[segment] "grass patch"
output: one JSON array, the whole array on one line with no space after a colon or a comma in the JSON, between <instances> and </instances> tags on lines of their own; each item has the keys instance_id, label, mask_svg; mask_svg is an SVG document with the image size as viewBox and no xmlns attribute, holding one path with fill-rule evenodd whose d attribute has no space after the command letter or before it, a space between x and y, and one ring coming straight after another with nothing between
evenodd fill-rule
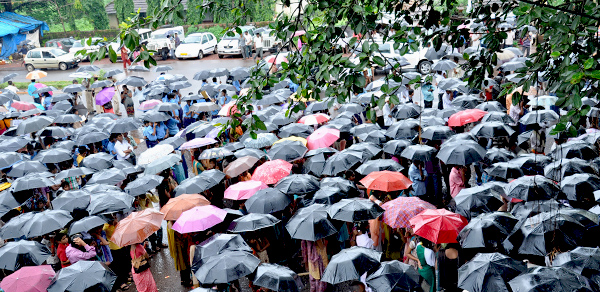
<instances>
[{"instance_id":1,"label":"grass patch","mask_svg":"<svg viewBox=\"0 0 600 292\"><path fill-rule=\"evenodd\" d=\"M44 82L42 79L39 83L45 84L45 85L49 86L53 86L59 89L61 89L68 85L72 85L72 80L64 81L50 81ZM14 86L21 90L27 90L27 88L31 82L13 82ZM6 83L2 83L1 85L0 83L0 88L4 88L9 85Z\"/></svg>"}]
</instances>

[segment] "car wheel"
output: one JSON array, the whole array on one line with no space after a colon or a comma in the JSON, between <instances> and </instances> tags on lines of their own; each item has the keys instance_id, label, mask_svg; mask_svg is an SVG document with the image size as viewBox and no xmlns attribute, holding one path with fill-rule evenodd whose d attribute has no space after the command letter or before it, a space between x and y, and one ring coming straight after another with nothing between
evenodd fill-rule
<instances>
[{"instance_id":1,"label":"car wheel","mask_svg":"<svg viewBox=\"0 0 600 292\"><path fill-rule=\"evenodd\" d=\"M178 58L178 60L185 60L182 58Z\"/></svg>"},{"instance_id":2,"label":"car wheel","mask_svg":"<svg viewBox=\"0 0 600 292\"><path fill-rule=\"evenodd\" d=\"M198 53L198 59L202 59L204 56L203 52L201 49Z\"/></svg>"},{"instance_id":3,"label":"car wheel","mask_svg":"<svg viewBox=\"0 0 600 292\"><path fill-rule=\"evenodd\" d=\"M31 64L27 64L26 67L27 71L30 72L34 71L35 69L35 67Z\"/></svg>"},{"instance_id":4,"label":"car wheel","mask_svg":"<svg viewBox=\"0 0 600 292\"><path fill-rule=\"evenodd\" d=\"M167 60L168 58L168 50L163 50L162 49L161 54L163 60Z\"/></svg>"},{"instance_id":5,"label":"car wheel","mask_svg":"<svg viewBox=\"0 0 600 292\"><path fill-rule=\"evenodd\" d=\"M219 54L218 56L221 60L223 57L223 55Z\"/></svg>"},{"instance_id":6,"label":"car wheel","mask_svg":"<svg viewBox=\"0 0 600 292\"><path fill-rule=\"evenodd\" d=\"M432 63L428 61L423 61L418 64L418 69L419 73L423 74L424 75L431 73L432 65Z\"/></svg>"},{"instance_id":7,"label":"car wheel","mask_svg":"<svg viewBox=\"0 0 600 292\"><path fill-rule=\"evenodd\" d=\"M60 70L64 71L68 69L68 65L65 63L62 62L58 64L60 65L58 66Z\"/></svg>"}]
</instances>

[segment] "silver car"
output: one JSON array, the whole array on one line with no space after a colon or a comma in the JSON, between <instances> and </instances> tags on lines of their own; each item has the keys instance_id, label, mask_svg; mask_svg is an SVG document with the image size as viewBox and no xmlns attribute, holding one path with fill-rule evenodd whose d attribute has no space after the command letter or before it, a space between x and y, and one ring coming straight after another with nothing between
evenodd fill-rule
<instances>
[{"instance_id":1,"label":"silver car","mask_svg":"<svg viewBox=\"0 0 600 292\"><path fill-rule=\"evenodd\" d=\"M56 48L48 47L38 48L29 51L24 59L25 67L29 72L33 71L38 68L47 68L45 69L57 68L61 70L66 70L78 66L80 59L76 57L71 53L67 53L60 49Z\"/></svg>"}]
</instances>

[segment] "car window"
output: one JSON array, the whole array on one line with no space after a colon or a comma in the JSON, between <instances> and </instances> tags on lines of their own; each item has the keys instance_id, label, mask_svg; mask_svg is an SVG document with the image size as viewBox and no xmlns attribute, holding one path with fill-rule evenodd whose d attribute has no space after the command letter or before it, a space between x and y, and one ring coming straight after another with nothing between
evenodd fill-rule
<instances>
[{"instance_id":1,"label":"car window","mask_svg":"<svg viewBox=\"0 0 600 292\"><path fill-rule=\"evenodd\" d=\"M196 43L200 43L201 41L201 36L195 35L193 36L189 36L185 38L185 39L181 42L185 44Z\"/></svg>"},{"instance_id":2,"label":"car window","mask_svg":"<svg viewBox=\"0 0 600 292\"><path fill-rule=\"evenodd\" d=\"M54 58L54 57L51 53L47 51L43 51L42 53L42 57L45 58Z\"/></svg>"},{"instance_id":3,"label":"car window","mask_svg":"<svg viewBox=\"0 0 600 292\"><path fill-rule=\"evenodd\" d=\"M77 41L73 43L72 47L74 48L83 47L81 41Z\"/></svg>"},{"instance_id":4,"label":"car window","mask_svg":"<svg viewBox=\"0 0 600 292\"><path fill-rule=\"evenodd\" d=\"M202 39L202 42L203 44L208 42L208 39L206 35L204 35Z\"/></svg>"},{"instance_id":5,"label":"car window","mask_svg":"<svg viewBox=\"0 0 600 292\"><path fill-rule=\"evenodd\" d=\"M41 54L40 51L30 51L28 55L29 58L41 58Z\"/></svg>"},{"instance_id":6,"label":"car window","mask_svg":"<svg viewBox=\"0 0 600 292\"><path fill-rule=\"evenodd\" d=\"M54 49L50 51L52 52L52 54L57 57L61 56L66 54L66 52L62 50L58 49Z\"/></svg>"},{"instance_id":7,"label":"car window","mask_svg":"<svg viewBox=\"0 0 600 292\"><path fill-rule=\"evenodd\" d=\"M58 45L54 42L47 42L46 45L46 47L55 47Z\"/></svg>"},{"instance_id":8,"label":"car window","mask_svg":"<svg viewBox=\"0 0 600 292\"><path fill-rule=\"evenodd\" d=\"M208 37L209 41L212 41L214 38L212 34L209 34Z\"/></svg>"}]
</instances>

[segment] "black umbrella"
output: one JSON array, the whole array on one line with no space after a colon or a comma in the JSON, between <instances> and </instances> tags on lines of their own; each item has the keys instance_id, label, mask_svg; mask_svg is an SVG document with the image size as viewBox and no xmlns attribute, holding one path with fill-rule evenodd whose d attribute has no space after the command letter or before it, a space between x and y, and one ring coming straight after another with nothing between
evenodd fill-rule
<instances>
[{"instance_id":1,"label":"black umbrella","mask_svg":"<svg viewBox=\"0 0 600 292\"><path fill-rule=\"evenodd\" d=\"M361 275L380 265L381 253L374 250L362 247L355 246L350 248L344 249L340 252L332 257L321 278L321 281L333 284L336 284L347 281L360 279Z\"/></svg>"},{"instance_id":2,"label":"black umbrella","mask_svg":"<svg viewBox=\"0 0 600 292\"><path fill-rule=\"evenodd\" d=\"M514 119L504 112L499 112L493 111L495 112L490 112L483 117L481 121L482 123L487 122L493 122L491 121L501 122L506 124L510 124L515 122Z\"/></svg>"},{"instance_id":3,"label":"black umbrella","mask_svg":"<svg viewBox=\"0 0 600 292\"><path fill-rule=\"evenodd\" d=\"M125 187L124 191L128 193L129 195L133 196L137 196L145 194L159 185L163 181L163 177L156 175L145 175L139 177L135 180L131 182Z\"/></svg>"},{"instance_id":4,"label":"black umbrella","mask_svg":"<svg viewBox=\"0 0 600 292\"><path fill-rule=\"evenodd\" d=\"M231 70L229 74L233 79L234 80L239 80L237 81L243 80L249 77L250 76L249 69L247 68L239 67Z\"/></svg>"},{"instance_id":5,"label":"black umbrella","mask_svg":"<svg viewBox=\"0 0 600 292\"><path fill-rule=\"evenodd\" d=\"M250 213L234 220L229 226L228 231L237 233L242 232L249 232L273 226L281 221L270 214Z\"/></svg>"},{"instance_id":6,"label":"black umbrella","mask_svg":"<svg viewBox=\"0 0 600 292\"><path fill-rule=\"evenodd\" d=\"M194 133L196 138L201 138L205 136L209 133L214 129L215 129L215 126L210 124L204 124L200 125L191 132Z\"/></svg>"},{"instance_id":7,"label":"black umbrella","mask_svg":"<svg viewBox=\"0 0 600 292\"><path fill-rule=\"evenodd\" d=\"M422 127L437 126L444 126L446 123L444 119L438 117L433 115L431 116L424 116L422 115L420 119L420 123Z\"/></svg>"},{"instance_id":8,"label":"black umbrella","mask_svg":"<svg viewBox=\"0 0 600 292\"><path fill-rule=\"evenodd\" d=\"M32 92L34 93L32 94L39 94L49 92L55 91L59 91L56 87L52 86L46 86L44 87L38 88Z\"/></svg>"},{"instance_id":9,"label":"black umbrella","mask_svg":"<svg viewBox=\"0 0 600 292\"><path fill-rule=\"evenodd\" d=\"M134 197L122 192L110 191L108 192L94 194L91 198L90 204L87 209L89 213L95 215L100 214L104 214L122 211L129 209L132 205L134 201Z\"/></svg>"},{"instance_id":10,"label":"black umbrella","mask_svg":"<svg viewBox=\"0 0 600 292\"><path fill-rule=\"evenodd\" d=\"M46 259L52 255L49 249L44 245L35 241L19 240L21 241L14 241L6 243L3 247L0 248L0 268L12 271L15 271L24 266L37 266L42 264Z\"/></svg>"},{"instance_id":11,"label":"black umbrella","mask_svg":"<svg viewBox=\"0 0 600 292\"><path fill-rule=\"evenodd\" d=\"M193 79L196 80L200 80L207 79L211 77L210 72L208 70L204 70L195 73Z\"/></svg>"},{"instance_id":12,"label":"black umbrella","mask_svg":"<svg viewBox=\"0 0 600 292\"><path fill-rule=\"evenodd\" d=\"M149 175L158 174L165 170L171 168L182 161L181 155L172 153L165 156L159 158L144 166L144 174Z\"/></svg>"},{"instance_id":13,"label":"black umbrella","mask_svg":"<svg viewBox=\"0 0 600 292\"><path fill-rule=\"evenodd\" d=\"M543 174L544 172L544 167L549 164L551 160L548 156L530 153L532 154L528 154L520 155L509 161L520 165L523 171L526 175Z\"/></svg>"},{"instance_id":14,"label":"black umbrella","mask_svg":"<svg viewBox=\"0 0 600 292\"><path fill-rule=\"evenodd\" d=\"M578 247L571 251L557 255L552 262L552 266L560 266L581 275L585 276L596 284L600 283L600 248Z\"/></svg>"},{"instance_id":15,"label":"black umbrella","mask_svg":"<svg viewBox=\"0 0 600 292\"><path fill-rule=\"evenodd\" d=\"M71 151L64 149L59 148L57 149L48 149L42 150L35 156L34 160L41 162L45 164L52 163L59 163L65 161L72 160L73 158Z\"/></svg>"},{"instance_id":16,"label":"black umbrella","mask_svg":"<svg viewBox=\"0 0 600 292\"><path fill-rule=\"evenodd\" d=\"M499 253L479 253L472 260L461 266L458 272L459 277L458 282L458 287L473 292L494 291L503 292L501 291L509 292L511 290L508 286L508 282L520 274L526 271L527 268L525 263L511 258Z\"/></svg>"},{"instance_id":17,"label":"black umbrella","mask_svg":"<svg viewBox=\"0 0 600 292\"><path fill-rule=\"evenodd\" d=\"M591 143L585 141L579 140L573 140L557 146L550 156L557 160L564 158L578 158L586 160L590 160L599 156L595 148Z\"/></svg>"},{"instance_id":18,"label":"black umbrella","mask_svg":"<svg viewBox=\"0 0 600 292\"><path fill-rule=\"evenodd\" d=\"M349 169L353 167L362 161L364 155L362 151L346 149L335 154L328 158L325 164L322 174L334 176Z\"/></svg>"},{"instance_id":19,"label":"black umbrella","mask_svg":"<svg viewBox=\"0 0 600 292\"><path fill-rule=\"evenodd\" d=\"M347 133L350 132L353 127L353 121L347 118L336 118L336 119L329 121L327 125L326 125L322 127L329 128L333 128L338 130L341 132Z\"/></svg>"},{"instance_id":20,"label":"black umbrella","mask_svg":"<svg viewBox=\"0 0 600 292\"><path fill-rule=\"evenodd\" d=\"M415 120L402 120L395 123L387 129L385 135L394 139L407 139L412 138L418 133L419 123Z\"/></svg>"},{"instance_id":21,"label":"black umbrella","mask_svg":"<svg viewBox=\"0 0 600 292\"><path fill-rule=\"evenodd\" d=\"M108 133L100 132L91 132L77 137L76 144L79 146L87 145L90 144L103 141L103 140L108 139L110 135Z\"/></svg>"},{"instance_id":22,"label":"black umbrella","mask_svg":"<svg viewBox=\"0 0 600 292\"><path fill-rule=\"evenodd\" d=\"M498 162L493 164L489 167L484 170L488 175L505 179L513 178L517 178L523 176L524 174L521 168L518 164L511 162Z\"/></svg>"},{"instance_id":23,"label":"black umbrella","mask_svg":"<svg viewBox=\"0 0 600 292\"><path fill-rule=\"evenodd\" d=\"M404 149L412 144L410 141L406 140L392 140L385 143L383 149L384 152L395 156L400 156L401 153Z\"/></svg>"},{"instance_id":24,"label":"black umbrella","mask_svg":"<svg viewBox=\"0 0 600 292\"><path fill-rule=\"evenodd\" d=\"M62 102L66 101L66 104L68 104L70 109L71 105L71 102L70 104L69 100L73 100L75 97L74 95L67 93L60 93L52 96L51 101L54 103L56 103L53 107L53 109L58 109L55 107L59 104L57 103L63 101Z\"/></svg>"},{"instance_id":25,"label":"black umbrella","mask_svg":"<svg viewBox=\"0 0 600 292\"><path fill-rule=\"evenodd\" d=\"M526 270L528 271L514 278L508 283L513 292L526 291L550 291L554 292L581 291L595 291L590 285L588 281L585 277L565 268L559 267L537 267Z\"/></svg>"},{"instance_id":26,"label":"black umbrella","mask_svg":"<svg viewBox=\"0 0 600 292\"><path fill-rule=\"evenodd\" d=\"M387 141L387 136L385 136L385 131L383 130L377 130L366 133L365 133L357 135L360 140L360 141L364 142L373 143L377 145L378 145Z\"/></svg>"},{"instance_id":27,"label":"black umbrella","mask_svg":"<svg viewBox=\"0 0 600 292\"><path fill-rule=\"evenodd\" d=\"M64 228L73 218L70 215L68 211L60 210L45 210L45 211L37 213L32 217L23 225L22 230L23 235L27 238L31 238L44 235L56 230Z\"/></svg>"},{"instance_id":28,"label":"black umbrella","mask_svg":"<svg viewBox=\"0 0 600 292\"><path fill-rule=\"evenodd\" d=\"M182 144L186 142L187 141L183 138L179 137L170 137L160 142L159 143L158 145L164 144L168 144L173 146L175 149L179 148Z\"/></svg>"},{"instance_id":29,"label":"black umbrella","mask_svg":"<svg viewBox=\"0 0 600 292\"><path fill-rule=\"evenodd\" d=\"M319 182L317 178L311 175L305 174L292 174L282 179L276 184L275 189L277 189L288 195L299 195L311 193L316 192L319 188Z\"/></svg>"},{"instance_id":30,"label":"black umbrella","mask_svg":"<svg viewBox=\"0 0 600 292\"><path fill-rule=\"evenodd\" d=\"M489 186L476 186L474 187L462 189L453 199L456 208L455 212L469 219L485 213L489 213L494 211L501 207L503 203L501 195L495 191Z\"/></svg>"},{"instance_id":31,"label":"black umbrella","mask_svg":"<svg viewBox=\"0 0 600 292\"><path fill-rule=\"evenodd\" d=\"M142 123L138 120L134 118L129 117L116 120L110 124L106 127L106 130L111 133L127 133L125 132L133 131L139 129L142 125Z\"/></svg>"},{"instance_id":32,"label":"black umbrella","mask_svg":"<svg viewBox=\"0 0 600 292\"><path fill-rule=\"evenodd\" d=\"M589 173L591 174L595 173L592 167L589 162L578 158L573 158L571 159L561 159L558 161L549 164L544 167L543 171L545 176L553 180L557 181L561 181L565 177L575 174L585 173Z\"/></svg>"},{"instance_id":33,"label":"black umbrella","mask_svg":"<svg viewBox=\"0 0 600 292\"><path fill-rule=\"evenodd\" d=\"M12 177L21 177L30 174L41 172L48 171L48 168L41 163L37 161L30 161L26 160L28 161L22 161L18 162L13 165L11 170L7 174L7 176Z\"/></svg>"},{"instance_id":34,"label":"black umbrella","mask_svg":"<svg viewBox=\"0 0 600 292\"><path fill-rule=\"evenodd\" d=\"M308 174L312 174L316 176L322 176L325 165L327 158L326 160L325 154L322 153L317 155L312 156L306 160L303 164L303 173Z\"/></svg>"},{"instance_id":35,"label":"black umbrella","mask_svg":"<svg viewBox=\"0 0 600 292\"><path fill-rule=\"evenodd\" d=\"M77 221L72 224L69 229L69 236L79 233L83 232L87 232L92 229L103 225L108 222L106 222L106 220L101 217L97 216L88 216Z\"/></svg>"},{"instance_id":36,"label":"black umbrella","mask_svg":"<svg viewBox=\"0 0 600 292\"><path fill-rule=\"evenodd\" d=\"M98 66L92 65L82 65L84 66L80 66L76 71L77 72L93 72L100 71L100 68Z\"/></svg>"},{"instance_id":37,"label":"black umbrella","mask_svg":"<svg viewBox=\"0 0 600 292\"><path fill-rule=\"evenodd\" d=\"M500 148L494 147L492 148L487 150L483 160L485 164L490 165L491 165L498 162L507 162L515 158L515 154L510 151L503 148Z\"/></svg>"},{"instance_id":38,"label":"black umbrella","mask_svg":"<svg viewBox=\"0 0 600 292\"><path fill-rule=\"evenodd\" d=\"M115 185L124 180L127 176L124 171L116 168L111 168L103 170L96 173L89 179L88 184L104 184Z\"/></svg>"},{"instance_id":39,"label":"black umbrella","mask_svg":"<svg viewBox=\"0 0 600 292\"><path fill-rule=\"evenodd\" d=\"M50 178L41 176L37 173L32 173L16 179L13 182L10 189L14 192L17 192L26 190L30 190L38 188L48 187L56 184L56 182Z\"/></svg>"},{"instance_id":40,"label":"black umbrella","mask_svg":"<svg viewBox=\"0 0 600 292\"><path fill-rule=\"evenodd\" d=\"M508 236L518 221L518 219L508 213L495 211L497 212L482 214L470 220L468 225L462 229L457 238L462 248L484 248L488 250L497 250L502 248L502 243Z\"/></svg>"},{"instance_id":41,"label":"black umbrella","mask_svg":"<svg viewBox=\"0 0 600 292\"><path fill-rule=\"evenodd\" d=\"M366 279L368 286L372 288L376 292L389 292L412 291L419 291L421 286L421 277L414 267L396 260L391 260L393 261L382 262L380 266L376 271L369 275Z\"/></svg>"},{"instance_id":42,"label":"black umbrella","mask_svg":"<svg viewBox=\"0 0 600 292\"><path fill-rule=\"evenodd\" d=\"M134 165L125 160L115 160L117 161L113 161L113 167L123 170L127 175L135 173L138 173L143 172L144 169L140 166L138 165Z\"/></svg>"},{"instance_id":43,"label":"black umbrella","mask_svg":"<svg viewBox=\"0 0 600 292\"><path fill-rule=\"evenodd\" d=\"M39 136L49 136L53 137L62 138L67 137L72 135L74 129L70 128L54 126L50 126L52 127L47 127L37 132L38 137Z\"/></svg>"},{"instance_id":44,"label":"black umbrella","mask_svg":"<svg viewBox=\"0 0 600 292\"><path fill-rule=\"evenodd\" d=\"M186 179L178 186L175 189L176 196L183 194L189 194L200 193L205 191L215 186L221 182L225 178L225 174L219 170L212 169L214 170L203 171L200 175Z\"/></svg>"},{"instance_id":45,"label":"black umbrella","mask_svg":"<svg viewBox=\"0 0 600 292\"><path fill-rule=\"evenodd\" d=\"M203 260L216 255L229 251L242 251L250 253L253 251L244 240L240 234L216 234L198 245L195 253L192 265L192 271L196 272L203 263Z\"/></svg>"},{"instance_id":46,"label":"black umbrella","mask_svg":"<svg viewBox=\"0 0 600 292\"><path fill-rule=\"evenodd\" d=\"M437 155L437 157L446 164L457 165L469 165L475 162L482 160L485 155L486 151L485 149L475 142L470 142L464 141L462 142L449 142L443 143Z\"/></svg>"},{"instance_id":47,"label":"black umbrella","mask_svg":"<svg viewBox=\"0 0 600 292\"><path fill-rule=\"evenodd\" d=\"M274 264L264 263L258 266L253 282L254 285L266 288L272 291L280 291L299 292L303 285L301 280L296 273L287 267Z\"/></svg>"},{"instance_id":48,"label":"black umbrella","mask_svg":"<svg viewBox=\"0 0 600 292\"><path fill-rule=\"evenodd\" d=\"M121 189L115 185L99 184L87 184L81 189L93 194L102 193L110 191L113 191L117 192L122 193Z\"/></svg>"},{"instance_id":49,"label":"black umbrella","mask_svg":"<svg viewBox=\"0 0 600 292\"><path fill-rule=\"evenodd\" d=\"M366 123L353 127L352 130L350 132L354 135L366 134L372 131L381 130L380 126L377 124Z\"/></svg>"},{"instance_id":50,"label":"black umbrella","mask_svg":"<svg viewBox=\"0 0 600 292\"><path fill-rule=\"evenodd\" d=\"M109 80L98 80L100 81L96 81L90 85L90 88L94 89L95 88L100 88L109 87L113 85L113 82Z\"/></svg>"},{"instance_id":51,"label":"black umbrella","mask_svg":"<svg viewBox=\"0 0 600 292\"><path fill-rule=\"evenodd\" d=\"M515 205L511 212L512 215L519 219L525 219L538 214L545 212L549 212L553 210L557 210L567 208L569 207L553 199L549 200L539 201L530 201L521 203Z\"/></svg>"},{"instance_id":52,"label":"black umbrella","mask_svg":"<svg viewBox=\"0 0 600 292\"><path fill-rule=\"evenodd\" d=\"M340 201L341 200L349 197L347 193L343 191L339 188L334 186L322 186L313 196L312 202L315 204L319 204L332 205Z\"/></svg>"},{"instance_id":53,"label":"black umbrella","mask_svg":"<svg viewBox=\"0 0 600 292\"><path fill-rule=\"evenodd\" d=\"M516 132L506 124L502 122L485 122L477 125L473 128L470 132L477 137L491 138L502 137L510 137Z\"/></svg>"},{"instance_id":54,"label":"black umbrella","mask_svg":"<svg viewBox=\"0 0 600 292\"><path fill-rule=\"evenodd\" d=\"M65 114L67 115L62 115L58 117L54 120L54 123L61 124L70 124L82 121L81 117L75 114Z\"/></svg>"},{"instance_id":55,"label":"black umbrella","mask_svg":"<svg viewBox=\"0 0 600 292\"><path fill-rule=\"evenodd\" d=\"M539 175L533 176L524 176L511 181L506 187L506 197L527 201L540 200L546 200L556 196L560 193L559 187L551 180Z\"/></svg>"},{"instance_id":56,"label":"black umbrella","mask_svg":"<svg viewBox=\"0 0 600 292\"><path fill-rule=\"evenodd\" d=\"M22 121L16 128L16 135L23 135L38 131L53 123L54 119L50 117L44 116L35 116Z\"/></svg>"},{"instance_id":57,"label":"black umbrella","mask_svg":"<svg viewBox=\"0 0 600 292\"><path fill-rule=\"evenodd\" d=\"M321 182L320 186L323 187L331 186L332 187L336 187L340 189L344 192L346 193L350 193L354 192L358 190L354 182L345 179L340 177L326 177L321 180Z\"/></svg>"},{"instance_id":58,"label":"black umbrella","mask_svg":"<svg viewBox=\"0 0 600 292\"><path fill-rule=\"evenodd\" d=\"M384 211L381 207L370 200L359 198L353 198L351 199L343 199L336 203L328 207L328 213L332 219L348 222L353 222L371 220L376 218L383 214Z\"/></svg>"},{"instance_id":59,"label":"black umbrella","mask_svg":"<svg viewBox=\"0 0 600 292\"><path fill-rule=\"evenodd\" d=\"M360 143L356 143L349 147L348 150L357 151L361 151L363 154L362 158L362 162L365 162L375 156L379 154L382 150L382 148L375 144L370 142L362 142Z\"/></svg>"},{"instance_id":60,"label":"black umbrella","mask_svg":"<svg viewBox=\"0 0 600 292\"><path fill-rule=\"evenodd\" d=\"M392 115L397 119L403 119L414 118L419 116L421 112L421 108L419 105L412 103L407 103L405 104L401 104L395 107L392 111Z\"/></svg>"},{"instance_id":61,"label":"black umbrella","mask_svg":"<svg viewBox=\"0 0 600 292\"><path fill-rule=\"evenodd\" d=\"M245 206L248 212L253 213L268 214L284 210L292 201L290 197L279 190L272 188L267 188L258 191L251 197L245 202Z\"/></svg>"},{"instance_id":62,"label":"black umbrella","mask_svg":"<svg viewBox=\"0 0 600 292\"><path fill-rule=\"evenodd\" d=\"M141 119L146 121L153 122L162 122L166 121L170 119L170 118L171 117L163 112L153 111L149 111L147 112L141 116Z\"/></svg>"},{"instance_id":63,"label":"black umbrella","mask_svg":"<svg viewBox=\"0 0 600 292\"><path fill-rule=\"evenodd\" d=\"M395 161L391 159L379 159L377 160L371 160L364 163L357 168L357 172L365 176L372 172L377 171L381 171L386 170L398 172L404 169L400 164Z\"/></svg>"},{"instance_id":64,"label":"black umbrella","mask_svg":"<svg viewBox=\"0 0 600 292\"><path fill-rule=\"evenodd\" d=\"M295 136L299 137L306 138L313 132L313 128L310 126L298 123L293 123L280 128L278 136L281 138L286 138L291 136Z\"/></svg>"},{"instance_id":65,"label":"black umbrella","mask_svg":"<svg viewBox=\"0 0 600 292\"><path fill-rule=\"evenodd\" d=\"M302 240L315 241L337 233L337 230L329 220L325 206L320 204L315 204L299 209L290 219L286 225L286 229L292 238Z\"/></svg>"},{"instance_id":66,"label":"black umbrella","mask_svg":"<svg viewBox=\"0 0 600 292\"><path fill-rule=\"evenodd\" d=\"M107 70L104 75L105 78L107 78L124 73L123 70L119 69L110 69L112 70ZM117 85L120 85L119 82L117 82ZM129 78L131 77L127 77L126 79ZM142 84L141 86L143 86Z\"/></svg>"},{"instance_id":67,"label":"black umbrella","mask_svg":"<svg viewBox=\"0 0 600 292\"><path fill-rule=\"evenodd\" d=\"M305 113L312 113L317 111L321 111L329 109L329 101L322 101L318 102L313 102L308 105L305 110Z\"/></svg>"},{"instance_id":68,"label":"black umbrella","mask_svg":"<svg viewBox=\"0 0 600 292\"><path fill-rule=\"evenodd\" d=\"M364 110L363 106L360 105L355 103L345 103L347 104L343 104L338 110L339 113L346 112L351 112L355 114L357 114L363 112Z\"/></svg>"},{"instance_id":69,"label":"black umbrella","mask_svg":"<svg viewBox=\"0 0 600 292\"><path fill-rule=\"evenodd\" d=\"M546 122L553 122L558 120L559 119L559 115L555 112L552 110L535 110L537 111L532 111L520 118L519 122L525 125L536 124L540 124Z\"/></svg>"},{"instance_id":70,"label":"black umbrella","mask_svg":"<svg viewBox=\"0 0 600 292\"><path fill-rule=\"evenodd\" d=\"M235 151L234 154L237 157L235 158L240 158L246 156L252 156L260 159L266 156L266 154L265 152L258 149L249 148L245 148L243 149Z\"/></svg>"},{"instance_id":71,"label":"black umbrella","mask_svg":"<svg viewBox=\"0 0 600 292\"><path fill-rule=\"evenodd\" d=\"M253 272L258 266L261 261L250 253L242 251L225 251L223 253L207 258L202 265L194 274L201 284L205 285L224 284L236 280Z\"/></svg>"},{"instance_id":72,"label":"black umbrella","mask_svg":"<svg viewBox=\"0 0 600 292\"><path fill-rule=\"evenodd\" d=\"M592 174L584 173L578 173L566 177L561 181L560 186L562 191L566 196L568 200L583 202L587 201L588 202L594 201L592 193L600 189L600 177Z\"/></svg>"},{"instance_id":73,"label":"black umbrella","mask_svg":"<svg viewBox=\"0 0 600 292\"><path fill-rule=\"evenodd\" d=\"M0 193L0 217L3 216L11 210L20 206L21 205L16 199L10 191L6 190L1 192Z\"/></svg>"},{"instance_id":74,"label":"black umbrella","mask_svg":"<svg viewBox=\"0 0 600 292\"><path fill-rule=\"evenodd\" d=\"M409 145L402 151L401 156L410 160L426 161L430 161L434 156L437 150L433 147L425 145Z\"/></svg>"},{"instance_id":75,"label":"black umbrella","mask_svg":"<svg viewBox=\"0 0 600 292\"><path fill-rule=\"evenodd\" d=\"M86 89L83 85L79 84L70 84L72 85L65 86L62 91L66 93L71 93L82 92L86 90Z\"/></svg>"},{"instance_id":76,"label":"black umbrella","mask_svg":"<svg viewBox=\"0 0 600 292\"><path fill-rule=\"evenodd\" d=\"M430 140L444 140L449 138L455 134L450 127L446 126L430 126L423 128L421 135L422 138Z\"/></svg>"},{"instance_id":77,"label":"black umbrella","mask_svg":"<svg viewBox=\"0 0 600 292\"><path fill-rule=\"evenodd\" d=\"M0 152L0 169L4 169L9 167L13 165L18 162L22 161L27 158L27 157L20 153L12 152Z\"/></svg>"},{"instance_id":78,"label":"black umbrella","mask_svg":"<svg viewBox=\"0 0 600 292\"><path fill-rule=\"evenodd\" d=\"M52 201L52 205L55 210L64 210L72 213L75 209L81 209L85 210L89 205L91 198L91 194L84 190L70 190L62 193L56 198Z\"/></svg>"},{"instance_id":79,"label":"black umbrella","mask_svg":"<svg viewBox=\"0 0 600 292\"><path fill-rule=\"evenodd\" d=\"M78 168L72 168L65 170L62 171L55 176L55 180L61 180L70 177L75 177L82 176L94 173L96 171L95 170L88 168L84 167L80 167Z\"/></svg>"},{"instance_id":80,"label":"black umbrella","mask_svg":"<svg viewBox=\"0 0 600 292\"><path fill-rule=\"evenodd\" d=\"M486 101L488 102L484 102L476 106L475 108L480 109L484 111L491 112L506 112L506 109L500 102L496 101Z\"/></svg>"},{"instance_id":81,"label":"black umbrella","mask_svg":"<svg viewBox=\"0 0 600 292\"><path fill-rule=\"evenodd\" d=\"M48 292L81 291L88 291L88 288L92 288L95 291L111 291L117 277L115 273L98 261L78 261L78 262L60 270L55 276L48 288Z\"/></svg>"},{"instance_id":82,"label":"black umbrella","mask_svg":"<svg viewBox=\"0 0 600 292\"><path fill-rule=\"evenodd\" d=\"M92 154L88 156L83 159L81 164L86 167L97 171L105 169L112 167L113 156L107 153L101 152L100 153Z\"/></svg>"},{"instance_id":83,"label":"black umbrella","mask_svg":"<svg viewBox=\"0 0 600 292\"><path fill-rule=\"evenodd\" d=\"M297 159L302 158L308 150L302 142L298 141L283 141L273 145L271 149L267 153L268 157L272 160L280 159L286 161L293 161Z\"/></svg>"},{"instance_id":84,"label":"black umbrella","mask_svg":"<svg viewBox=\"0 0 600 292\"><path fill-rule=\"evenodd\" d=\"M18 73L11 73L9 74L8 74L1 79L0 78L0 83L4 83L10 80L19 75Z\"/></svg>"},{"instance_id":85,"label":"black umbrella","mask_svg":"<svg viewBox=\"0 0 600 292\"><path fill-rule=\"evenodd\" d=\"M41 114L43 111L37 108L34 108L20 113L19 117L23 118L26 117L35 116L33 115Z\"/></svg>"}]
</instances>

